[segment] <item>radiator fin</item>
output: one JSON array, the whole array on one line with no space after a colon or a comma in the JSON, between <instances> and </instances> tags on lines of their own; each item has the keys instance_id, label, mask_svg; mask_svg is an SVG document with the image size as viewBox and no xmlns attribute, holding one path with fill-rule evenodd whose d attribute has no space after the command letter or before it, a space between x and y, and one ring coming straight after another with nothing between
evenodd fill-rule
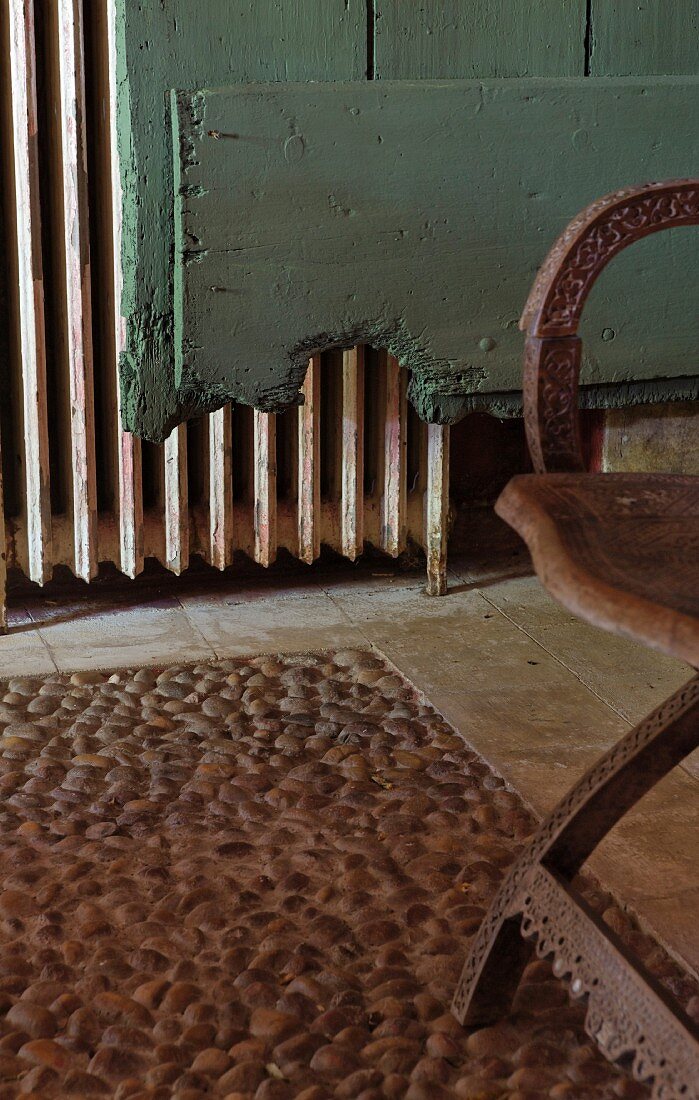
<instances>
[{"instance_id":1,"label":"radiator fin","mask_svg":"<svg viewBox=\"0 0 699 1100\"><path fill-rule=\"evenodd\" d=\"M32 581L43 583L51 576L51 517L43 270L38 149L38 117L33 0L9 0L10 24L10 59L14 168L14 207L17 249L18 299L24 439L24 512L27 552L26 568Z\"/></svg>"},{"instance_id":2,"label":"radiator fin","mask_svg":"<svg viewBox=\"0 0 699 1100\"><path fill-rule=\"evenodd\" d=\"M42 585L60 564L89 582L101 562L111 562L129 578L141 573L149 556L179 575L197 554L219 571L234 565L241 552L265 567L274 563L280 549L311 565L326 546L354 562L368 543L395 558L413 543L429 551L432 592L444 590L448 485L448 430L421 424L406 400L407 373L388 353L361 346L314 355L307 366L302 405L277 416L230 405L175 429L162 447L142 443L122 428L118 359L124 345L125 323L121 313L121 186L117 154L116 0L2 0L0 11L0 68L5 101L0 117L7 261L6 294L0 294L4 386L3 431L5 493L0 532L8 563ZM0 630L4 628L4 557L0 561Z\"/></svg>"},{"instance_id":3,"label":"radiator fin","mask_svg":"<svg viewBox=\"0 0 699 1100\"><path fill-rule=\"evenodd\" d=\"M362 553L364 538L363 506L364 502L364 349L360 346L343 351L342 372L342 450L341 454L342 476L341 505L342 540L341 548L344 556L353 561Z\"/></svg>"}]
</instances>

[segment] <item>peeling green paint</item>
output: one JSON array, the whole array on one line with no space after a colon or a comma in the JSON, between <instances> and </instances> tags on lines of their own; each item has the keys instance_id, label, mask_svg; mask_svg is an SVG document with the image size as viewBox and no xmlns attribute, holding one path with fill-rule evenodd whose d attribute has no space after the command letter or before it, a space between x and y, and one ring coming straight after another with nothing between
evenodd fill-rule
<instances>
[{"instance_id":1,"label":"peeling green paint","mask_svg":"<svg viewBox=\"0 0 699 1100\"><path fill-rule=\"evenodd\" d=\"M159 0L136 4L128 0L116 0L118 135L122 182L123 274L122 312L127 320L125 348L120 365L125 426L148 439L162 439L176 422L207 407L208 396L175 386L172 300L174 289L173 184L170 88L261 80L308 80L359 79L365 75L366 25L366 0L324 0L318 4L300 0L265 0L257 5L247 0L208 0L203 6L187 0Z\"/></svg>"},{"instance_id":2,"label":"peeling green paint","mask_svg":"<svg viewBox=\"0 0 699 1100\"><path fill-rule=\"evenodd\" d=\"M448 81L262 85L182 93L174 98L176 147L182 151L178 270L182 290L175 298L179 384L217 404L231 398L272 412L297 402L310 353L362 341L387 348L411 373L409 396L423 418L449 423L473 407L505 408L520 385L522 342L516 323L536 269L557 233L586 202L635 178L690 175L698 153L699 79ZM699 316L695 308L696 234L686 230L644 240L604 271L586 309L584 380L604 389L606 403L632 399L629 385L644 382L649 399L657 398L656 378L698 374ZM301 155L287 156L289 133L303 144Z\"/></svg>"},{"instance_id":3,"label":"peeling green paint","mask_svg":"<svg viewBox=\"0 0 699 1100\"><path fill-rule=\"evenodd\" d=\"M672 402L688 402L699 401L699 374L682 379L658 379L642 382L631 382L610 385L580 386L579 404L582 409L608 409L658 404ZM521 389L502 393L474 394L462 397L454 396L455 416L446 422L452 423L471 412L482 411L503 419L521 417L523 410Z\"/></svg>"},{"instance_id":4,"label":"peeling green paint","mask_svg":"<svg viewBox=\"0 0 699 1100\"><path fill-rule=\"evenodd\" d=\"M360 309L355 300L339 319L324 317L297 334L284 359L270 368L248 360L244 382L231 384L229 348L222 355L223 370L203 377L199 362L208 341L184 330L185 316L174 309L200 278L207 294L217 299L221 330L228 315L228 344L234 341L236 305L223 277L208 277L217 253L202 246L202 235L191 227L186 238L175 236L187 208L208 198L208 184L175 179L192 154L172 141L170 89L249 84L254 81L356 81L372 75L382 87L387 78L579 76L587 69L598 76L629 72L696 72L696 0L639 5L629 0L537 0L531 5L512 5L510 0L423 0L416 6L399 0L372 0L370 21L366 0L209 0L204 8L183 0L137 4L116 0L117 26L119 143L123 188L123 305L127 336L121 371L125 425L146 438L162 439L177 421L221 404L233 395L274 407L296 399L302 361L312 342L352 340L361 334L389 347L415 370L410 395L424 418L451 421L471 407L512 408L519 381L521 342L515 323L529 282L551 239L581 204L610 186L676 172L685 152L682 170L696 174L696 134L685 145L675 115L686 117L684 85L674 85L676 99L635 141L623 128L619 130L619 173L608 179L588 123L588 88L581 82L569 113L564 174L573 155L590 163L589 185L565 189L556 182L557 164L550 157L548 186L530 197L531 210L540 209L537 252L525 277L503 257L497 302L473 282L461 281L474 329L474 342L458 357L436 346L424 325L414 325L402 311L377 309L377 299ZM682 312L682 293L646 317L652 278L667 283L666 273L697 270L688 246L656 240L645 253L623 255L604 279L586 317L587 381L601 403L619 403L657 395L656 385L678 393L697 372L695 308ZM334 231L361 223L363 210L339 176L322 197ZM280 99L279 108L286 126L285 163L290 171L308 162L297 109ZM467 201L488 153L481 149L462 161L458 180ZM290 308L290 280L279 263L270 318ZM220 129L219 147L235 145L238 121ZM430 156L439 158L440 119L435 115ZM500 139L523 145L531 136L517 129ZM492 249L486 217L481 251ZM480 201L502 202L498 188ZM588 6L593 24L586 51ZM411 163L404 174L405 189L410 190ZM260 150L247 146L252 161Z\"/></svg>"}]
</instances>

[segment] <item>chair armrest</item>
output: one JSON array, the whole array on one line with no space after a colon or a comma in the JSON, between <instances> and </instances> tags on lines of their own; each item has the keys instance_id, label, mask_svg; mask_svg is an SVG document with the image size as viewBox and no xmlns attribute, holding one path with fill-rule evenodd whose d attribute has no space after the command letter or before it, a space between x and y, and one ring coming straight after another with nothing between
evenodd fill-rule
<instances>
[{"instance_id":1,"label":"chair armrest","mask_svg":"<svg viewBox=\"0 0 699 1100\"><path fill-rule=\"evenodd\" d=\"M699 223L699 178L661 182L620 190L594 202L568 225L549 253L536 278L519 325L527 334L524 376L524 414L529 447L536 472L584 470L579 437L577 398L582 346L577 331L584 304L597 277L614 256L635 241L666 228Z\"/></svg>"}]
</instances>

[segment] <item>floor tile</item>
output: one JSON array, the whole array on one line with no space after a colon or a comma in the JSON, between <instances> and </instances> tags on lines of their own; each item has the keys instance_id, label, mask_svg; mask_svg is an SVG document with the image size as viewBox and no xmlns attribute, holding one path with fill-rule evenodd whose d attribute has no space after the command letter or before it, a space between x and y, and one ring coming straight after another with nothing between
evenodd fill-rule
<instances>
[{"instance_id":1,"label":"floor tile","mask_svg":"<svg viewBox=\"0 0 699 1100\"><path fill-rule=\"evenodd\" d=\"M232 598L221 601L196 598L182 598L182 605L189 619L220 657L268 652L299 652L346 645L366 646L366 639L335 603L322 593L303 597L262 599L252 602L238 602Z\"/></svg>"},{"instance_id":2,"label":"floor tile","mask_svg":"<svg viewBox=\"0 0 699 1100\"><path fill-rule=\"evenodd\" d=\"M8 677L18 675L37 675L48 674L55 671L56 667L49 652L36 627L30 621L26 620L19 624L10 625L10 633L0 636L0 677Z\"/></svg>"},{"instance_id":3,"label":"floor tile","mask_svg":"<svg viewBox=\"0 0 699 1100\"><path fill-rule=\"evenodd\" d=\"M60 670L80 670L96 668L114 668L162 663L176 660L193 661L214 656L214 651L179 606L173 607L119 610L110 614L88 615L71 622L54 622L41 626L40 633Z\"/></svg>"},{"instance_id":4,"label":"floor tile","mask_svg":"<svg viewBox=\"0 0 699 1100\"><path fill-rule=\"evenodd\" d=\"M626 639L601 630L581 621L550 598L536 578L524 578L493 586L483 596L569 669L584 684L631 724L636 724L691 678L694 671L685 664ZM682 763L685 769L699 778L699 751Z\"/></svg>"},{"instance_id":5,"label":"floor tile","mask_svg":"<svg viewBox=\"0 0 699 1100\"><path fill-rule=\"evenodd\" d=\"M632 723L636 723L693 675L691 668L678 660L660 654L622 637L614 635L583 622L551 599L536 578L516 579L489 589L484 596L571 670L586 685Z\"/></svg>"},{"instance_id":6,"label":"floor tile","mask_svg":"<svg viewBox=\"0 0 699 1100\"><path fill-rule=\"evenodd\" d=\"M435 600L421 593L391 592L383 596L338 597L337 601L346 613L383 652L393 660L427 692L437 687L450 691L459 690L470 692L505 684L527 690L536 685L549 689L554 683L571 680L569 672L539 645L501 615L475 590Z\"/></svg>"}]
</instances>

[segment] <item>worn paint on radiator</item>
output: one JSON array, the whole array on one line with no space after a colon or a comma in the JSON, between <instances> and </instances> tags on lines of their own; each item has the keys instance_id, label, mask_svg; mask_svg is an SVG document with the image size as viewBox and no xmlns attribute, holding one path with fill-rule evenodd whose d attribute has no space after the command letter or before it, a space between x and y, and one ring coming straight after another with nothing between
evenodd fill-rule
<instances>
[{"instance_id":1,"label":"worn paint on radiator","mask_svg":"<svg viewBox=\"0 0 699 1100\"><path fill-rule=\"evenodd\" d=\"M7 262L0 272L0 407L5 506L0 508L0 633L3 629L5 563L40 581L50 578L53 563L87 577L98 562L113 562L128 577L142 572L145 557L157 559L175 573L185 570L191 555L199 555L219 569L235 566L242 552L268 565L278 549L311 563L324 545L341 554L346 543L358 554L364 543L386 546L386 523L395 522L389 552L397 554L409 543L424 546L425 450L426 427L407 414L403 392L373 389L365 444L371 476L362 486L357 463L354 499L363 514L341 521L340 490L342 416L342 363L336 354L313 357L306 376L307 405L278 419L227 405L200 421L174 428L162 447L142 446L138 438L119 428L116 353L126 333L120 306L121 180L116 156L117 72L116 0L0 1L0 85L5 93L0 118L0 145L8 152L1 169L5 186L0 189L0 235ZM410 438L411 488L405 491L404 459L395 441ZM361 349L367 360L373 380L381 375L383 358L370 349ZM47 271L47 310L43 308L42 271ZM365 429L355 401L356 434Z\"/></svg>"},{"instance_id":2,"label":"worn paint on radiator","mask_svg":"<svg viewBox=\"0 0 699 1100\"><path fill-rule=\"evenodd\" d=\"M309 354L322 348L365 342L385 348L412 372L409 395L423 419L445 423L463 414L474 396L520 391L521 339L516 320L544 252L572 212L632 179L690 176L699 157L699 78L650 79L548 80L278 84L185 93L175 98L180 178L176 250L177 370L184 388L274 411L298 401ZM593 386L644 380L652 393L655 379L696 376L699 318L695 305L696 234L646 240L622 256L603 275L585 313L587 359L582 379ZM671 139L662 140L671 117Z\"/></svg>"}]
</instances>

